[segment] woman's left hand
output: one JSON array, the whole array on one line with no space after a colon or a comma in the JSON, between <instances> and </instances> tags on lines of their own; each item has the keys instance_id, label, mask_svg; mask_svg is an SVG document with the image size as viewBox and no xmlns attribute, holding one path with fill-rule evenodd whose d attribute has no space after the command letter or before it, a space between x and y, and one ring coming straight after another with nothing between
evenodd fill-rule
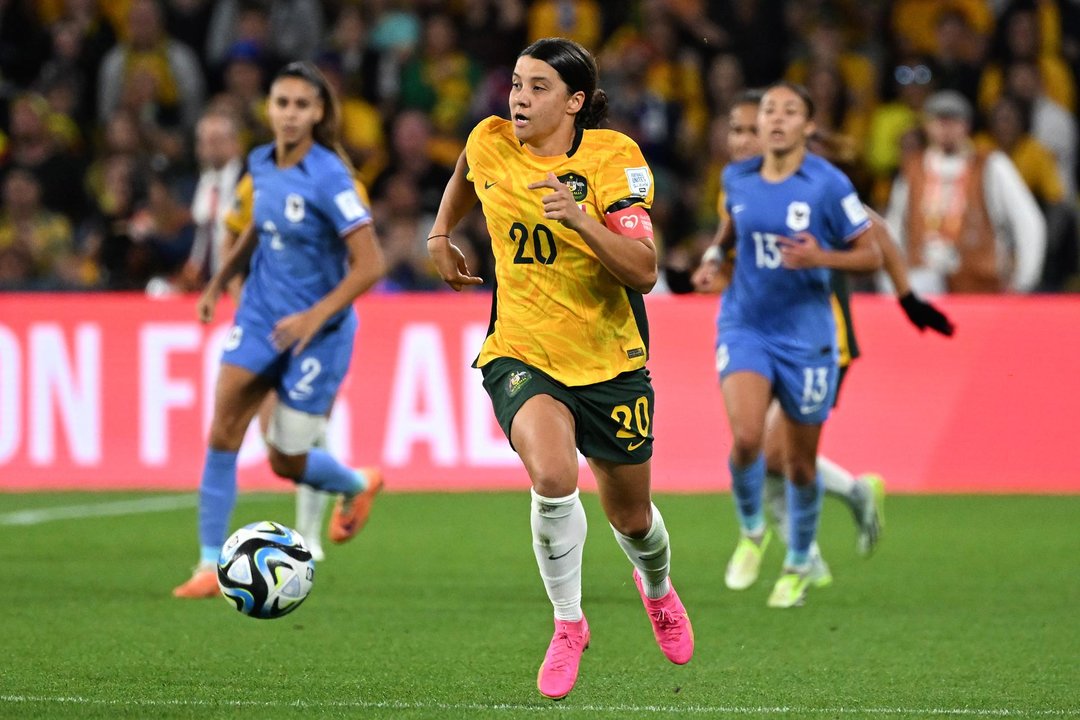
<instances>
[{"instance_id":1,"label":"woman's left hand","mask_svg":"<svg viewBox=\"0 0 1080 720\"><path fill-rule=\"evenodd\" d=\"M815 237L807 232L801 232L790 238L781 236L778 241L781 253L783 266L790 269L803 269L823 266L824 253Z\"/></svg>"},{"instance_id":2,"label":"woman's left hand","mask_svg":"<svg viewBox=\"0 0 1080 720\"><path fill-rule=\"evenodd\" d=\"M275 347L281 352L292 348L293 356L301 353L321 327L323 323L314 312L308 310L289 315L278 321L273 330L270 338Z\"/></svg>"},{"instance_id":3,"label":"woman's left hand","mask_svg":"<svg viewBox=\"0 0 1080 720\"><path fill-rule=\"evenodd\" d=\"M542 200L545 218L557 220L563 225L572 229L576 229L581 226L581 221L588 216L574 198L572 193L568 186L560 181L553 172L549 172L544 180L527 185L528 189L533 190L544 188L549 188L555 191L544 196Z\"/></svg>"}]
</instances>

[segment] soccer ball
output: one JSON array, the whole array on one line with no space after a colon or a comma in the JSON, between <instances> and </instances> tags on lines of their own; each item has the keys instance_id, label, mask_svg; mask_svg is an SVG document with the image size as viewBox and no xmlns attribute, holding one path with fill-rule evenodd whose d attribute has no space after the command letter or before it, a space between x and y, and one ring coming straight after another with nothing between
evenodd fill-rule
<instances>
[{"instance_id":1,"label":"soccer ball","mask_svg":"<svg viewBox=\"0 0 1080 720\"><path fill-rule=\"evenodd\" d=\"M277 618L292 612L306 599L312 588L315 564L302 536L298 532L273 521L261 521L244 526L227 539L219 555L217 572L219 588L226 599L232 602L240 613L262 619Z\"/></svg>"}]
</instances>

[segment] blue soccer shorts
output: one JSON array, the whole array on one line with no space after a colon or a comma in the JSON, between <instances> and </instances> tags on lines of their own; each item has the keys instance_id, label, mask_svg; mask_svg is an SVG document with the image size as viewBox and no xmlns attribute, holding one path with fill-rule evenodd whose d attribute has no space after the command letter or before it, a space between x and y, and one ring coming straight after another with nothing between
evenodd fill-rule
<instances>
[{"instance_id":1,"label":"blue soccer shorts","mask_svg":"<svg viewBox=\"0 0 1080 720\"><path fill-rule=\"evenodd\" d=\"M834 403L839 377L839 370L835 348L822 348L815 352L800 351L781 347L756 331L736 327L723 329L719 334L716 352L716 365L721 381L733 372L748 371L761 375L770 382L774 396L778 399L786 415L796 422L803 424L822 424L827 418Z\"/></svg>"}]
</instances>

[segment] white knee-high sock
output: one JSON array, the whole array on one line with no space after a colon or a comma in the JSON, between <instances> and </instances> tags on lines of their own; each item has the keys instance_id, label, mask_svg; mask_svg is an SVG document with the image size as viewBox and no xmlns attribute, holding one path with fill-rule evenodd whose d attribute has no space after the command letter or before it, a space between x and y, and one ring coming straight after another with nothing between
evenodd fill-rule
<instances>
[{"instance_id":1,"label":"white knee-high sock","mask_svg":"<svg viewBox=\"0 0 1080 720\"><path fill-rule=\"evenodd\" d=\"M782 475L770 472L766 474L764 490L765 507L779 533L785 545L789 542L787 504L786 497L786 480Z\"/></svg>"},{"instance_id":2,"label":"white knee-high sock","mask_svg":"<svg viewBox=\"0 0 1080 720\"><path fill-rule=\"evenodd\" d=\"M583 548L587 533L587 519L576 489L572 494L561 498L546 498L532 491L531 512L531 526L533 538L533 546L540 574L549 598L553 606L555 619L567 621L578 621L583 617L581 606L581 576Z\"/></svg>"},{"instance_id":3,"label":"white knee-high sock","mask_svg":"<svg viewBox=\"0 0 1080 720\"><path fill-rule=\"evenodd\" d=\"M305 539L316 560L322 560L324 556L321 541L325 514L332 494L298 482L296 488L296 529ZM325 450L328 448L325 423L313 443L313 448Z\"/></svg>"},{"instance_id":4,"label":"white knee-high sock","mask_svg":"<svg viewBox=\"0 0 1080 720\"><path fill-rule=\"evenodd\" d=\"M310 549L314 552L316 548L321 549L322 545L321 541L325 512L331 495L304 484L296 484L296 529L306 540Z\"/></svg>"},{"instance_id":5,"label":"white knee-high sock","mask_svg":"<svg viewBox=\"0 0 1080 720\"><path fill-rule=\"evenodd\" d=\"M836 496L845 501L851 507L854 503L854 489L856 481L851 472L828 458L820 455L817 458L817 469L821 478L825 493Z\"/></svg>"},{"instance_id":6,"label":"white knee-high sock","mask_svg":"<svg viewBox=\"0 0 1080 720\"><path fill-rule=\"evenodd\" d=\"M662 516L656 506L652 504L652 524L648 533L643 538L634 538L624 535L612 527L616 540L628 558L639 572L647 597L657 599L664 597L670 590L669 574L670 564L670 549L669 536Z\"/></svg>"}]
</instances>

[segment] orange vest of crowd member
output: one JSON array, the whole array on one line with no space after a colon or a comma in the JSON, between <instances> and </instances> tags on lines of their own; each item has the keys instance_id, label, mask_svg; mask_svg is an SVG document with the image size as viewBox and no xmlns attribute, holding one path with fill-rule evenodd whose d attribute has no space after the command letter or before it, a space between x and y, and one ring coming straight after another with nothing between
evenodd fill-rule
<instances>
[{"instance_id":1,"label":"orange vest of crowd member","mask_svg":"<svg viewBox=\"0 0 1080 720\"><path fill-rule=\"evenodd\" d=\"M975 153L967 172L966 199L959 224L953 228L942 227L935 234L953 243L959 258L959 270L946 278L949 293L998 293L1004 290L1003 278L1010 274L1003 273L992 223L987 209L984 190L984 176L987 154L984 150ZM926 215L922 212L927 188L927 176L924 164L924 153L915 153L905 160L903 171L909 186L906 226L908 256L912 265L920 265L929 235Z\"/></svg>"}]
</instances>

